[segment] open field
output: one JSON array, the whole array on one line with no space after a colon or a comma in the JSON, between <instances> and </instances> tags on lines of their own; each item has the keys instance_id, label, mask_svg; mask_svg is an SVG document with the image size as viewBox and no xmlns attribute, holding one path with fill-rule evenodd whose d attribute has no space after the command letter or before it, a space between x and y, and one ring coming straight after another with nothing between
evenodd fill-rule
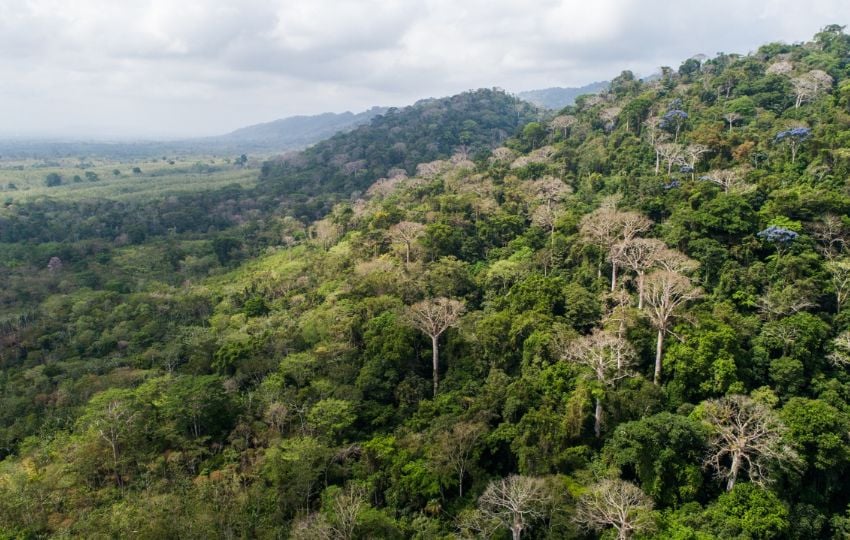
<instances>
[{"instance_id":1,"label":"open field","mask_svg":"<svg viewBox=\"0 0 850 540\"><path fill-rule=\"evenodd\" d=\"M258 164L250 162L242 167L229 158L189 157L163 159L122 161L114 160L88 160L72 158L57 160L0 160L0 196L7 202L14 201L23 202L45 197L54 197L68 200L99 199L129 200L138 198L142 199L185 192L219 188L231 184L238 184L246 188L254 185L258 175ZM53 174L60 175L61 185L50 187L46 185L47 177Z\"/></svg>"}]
</instances>

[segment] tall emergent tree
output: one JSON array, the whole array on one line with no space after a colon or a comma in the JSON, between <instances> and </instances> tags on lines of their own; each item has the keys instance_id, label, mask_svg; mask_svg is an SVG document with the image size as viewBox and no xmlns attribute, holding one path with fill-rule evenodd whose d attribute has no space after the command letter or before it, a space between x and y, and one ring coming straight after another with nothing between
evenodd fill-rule
<instances>
[{"instance_id":1,"label":"tall emergent tree","mask_svg":"<svg viewBox=\"0 0 850 540\"><path fill-rule=\"evenodd\" d=\"M602 413L602 400L606 389L612 387L618 381L630 375L629 369L635 357L635 351L624 338L596 328L590 335L581 337L561 346L560 357L567 361L574 362L590 369L592 379L598 384L599 388L594 389L595 397L594 430L596 437L601 437Z\"/></svg>"},{"instance_id":2,"label":"tall emergent tree","mask_svg":"<svg viewBox=\"0 0 850 540\"><path fill-rule=\"evenodd\" d=\"M670 330L670 326L682 305L701 296L702 290L694 286L689 278L679 273L667 270L657 270L646 277L645 289L646 301L650 308L649 313L650 320L657 330L657 340L655 366L653 380L656 385L660 384L662 366L663 346L664 337Z\"/></svg>"},{"instance_id":3,"label":"tall emergent tree","mask_svg":"<svg viewBox=\"0 0 850 540\"><path fill-rule=\"evenodd\" d=\"M659 254L666 250L666 246L662 241L655 239L635 238L631 240L614 246L612 252L615 258L614 262L631 270L637 274L638 301L638 308L643 309L645 273L656 264Z\"/></svg>"},{"instance_id":4,"label":"tall emergent tree","mask_svg":"<svg viewBox=\"0 0 850 540\"><path fill-rule=\"evenodd\" d=\"M764 483L769 480L768 468L771 464L790 465L796 464L799 458L796 452L788 443L786 439L787 429L777 415L767 406L745 395L729 395L722 398L707 401L702 404L701 417L711 431L709 442L710 451L703 465L714 470L718 478L725 480L727 491L731 491L741 473L745 472L752 483Z\"/></svg>"},{"instance_id":5,"label":"tall emergent tree","mask_svg":"<svg viewBox=\"0 0 850 540\"><path fill-rule=\"evenodd\" d=\"M619 211L609 205L605 205L582 218L580 229L580 233L588 243L598 246L607 252L608 256L612 263L611 284L611 292L616 289L619 252L617 247L624 245L651 227L652 221L637 212L627 212Z\"/></svg>"},{"instance_id":6,"label":"tall emergent tree","mask_svg":"<svg viewBox=\"0 0 850 540\"><path fill-rule=\"evenodd\" d=\"M464 310L464 305L462 301L441 297L424 300L408 307L406 314L410 324L430 337L432 341L433 388L435 397L438 391L439 379L439 348L438 341L440 336L449 328L457 324Z\"/></svg>"}]
</instances>

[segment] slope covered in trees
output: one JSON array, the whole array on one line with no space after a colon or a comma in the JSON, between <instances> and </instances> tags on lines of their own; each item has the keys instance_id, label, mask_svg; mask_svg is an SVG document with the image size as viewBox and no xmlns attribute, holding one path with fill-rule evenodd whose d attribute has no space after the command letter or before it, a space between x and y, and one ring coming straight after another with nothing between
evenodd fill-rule
<instances>
[{"instance_id":1,"label":"slope covered in trees","mask_svg":"<svg viewBox=\"0 0 850 540\"><path fill-rule=\"evenodd\" d=\"M173 237L124 247L102 260L97 251L80 252L92 275L106 274L109 262L127 275L122 288L72 284L75 269L55 264L20 284L50 292L28 315L3 326L0 491L0 531L7 536L386 538L844 538L850 529L850 495L844 479L850 460L850 332L846 302L850 285L848 162L850 142L850 38L838 27L826 27L810 44L767 44L752 55L689 60L650 83L623 72L600 96L587 96L549 120L530 122L505 141L496 136L499 119L480 123L479 140L461 140L462 123L449 123L442 141L389 153L399 131L428 131L422 112L408 124L394 119L332 139L298 159L269 163L260 182L311 197L337 203L317 222L264 214L262 227L235 229L230 241L248 243L262 235L268 248L255 257L223 239ZM199 264L205 249L215 249L227 272ZM151 262L160 253L171 253L174 271ZM484 152L494 139L504 145Z\"/></svg>"}]
</instances>

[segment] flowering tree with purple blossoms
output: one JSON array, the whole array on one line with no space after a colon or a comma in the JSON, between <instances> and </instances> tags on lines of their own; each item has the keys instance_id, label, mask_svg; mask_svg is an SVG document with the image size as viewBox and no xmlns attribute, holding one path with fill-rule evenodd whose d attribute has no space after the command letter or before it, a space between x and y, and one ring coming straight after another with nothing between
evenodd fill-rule
<instances>
[{"instance_id":1,"label":"flowering tree with purple blossoms","mask_svg":"<svg viewBox=\"0 0 850 540\"><path fill-rule=\"evenodd\" d=\"M775 137L774 142L779 143L786 142L791 150L792 163L795 163L797 151L804 141L805 142L811 135L811 130L806 127L796 127L791 129L779 132Z\"/></svg>"},{"instance_id":2,"label":"flowering tree with purple blossoms","mask_svg":"<svg viewBox=\"0 0 850 540\"><path fill-rule=\"evenodd\" d=\"M778 254L781 256L800 235L796 232L787 228L775 225L772 225L756 234L758 237L772 244L776 245Z\"/></svg>"},{"instance_id":3,"label":"flowering tree with purple blossoms","mask_svg":"<svg viewBox=\"0 0 850 540\"><path fill-rule=\"evenodd\" d=\"M674 142L678 142L678 137L682 127L688 118L688 114L684 111L680 109L670 109L662 117L661 125L663 128L674 132Z\"/></svg>"}]
</instances>

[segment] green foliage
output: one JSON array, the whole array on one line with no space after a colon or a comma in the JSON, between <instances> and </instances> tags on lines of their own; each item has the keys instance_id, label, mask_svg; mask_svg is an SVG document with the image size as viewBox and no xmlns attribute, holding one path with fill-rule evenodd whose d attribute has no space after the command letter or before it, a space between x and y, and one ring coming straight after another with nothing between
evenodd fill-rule
<instances>
[{"instance_id":1,"label":"green foliage","mask_svg":"<svg viewBox=\"0 0 850 540\"><path fill-rule=\"evenodd\" d=\"M847 286L833 261L848 258L850 146L849 39L840 28L826 27L810 45L767 44L754 54L691 59L650 82L624 71L601 96L584 96L553 121L502 91L481 90L391 110L368 124L252 170L254 159L162 158L162 163L72 160L1 169L3 185L17 188L0 213L0 537L308 538L344 529L339 538L440 538L487 525L477 501L491 482L516 473L541 477L548 499L528 538L581 538L575 502L602 477L626 479L654 500L657 526L640 537L666 539L843 537L847 532L850 391L844 355L848 315L836 296ZM704 464L712 432L692 414L702 401L743 394L774 411L783 440L802 457L799 467L776 467L766 488L738 481L728 493ZM703 288L699 301L679 305L675 325L665 327L661 384L653 384L658 297L637 308L641 274L669 267ZM433 397L431 341L411 326L405 306L437 297L463 300L467 312L438 341L443 370L439 393ZM640 214L653 222L637 236L655 240L659 261L620 261L626 230L588 232L586 216L602 205ZM614 378L588 380L589 366L565 360L580 338L602 329L634 348L633 365L599 367ZM833 88L795 108L791 78L821 68L836 80ZM653 140L678 134L677 143L701 156L657 165ZM793 160L775 135L801 124L812 133ZM772 225L798 233L782 245L765 241L757 234ZM402 253L397 235L401 221L420 231ZM658 127L657 120L669 110L687 111L687 121ZM702 178L720 172L739 175L728 187ZM82 180L47 189L43 180L51 175ZM616 262L618 279L612 295L609 277ZM592 429L599 396L600 434Z\"/></svg>"},{"instance_id":2,"label":"green foliage","mask_svg":"<svg viewBox=\"0 0 850 540\"><path fill-rule=\"evenodd\" d=\"M694 500L703 494L703 476L700 462L705 453L705 431L698 421L678 415L664 412L636 421L621 424L607 443L604 452L606 459L618 467L635 475L646 493L654 498L660 505L673 506Z\"/></svg>"},{"instance_id":3,"label":"green foliage","mask_svg":"<svg viewBox=\"0 0 850 540\"><path fill-rule=\"evenodd\" d=\"M774 493L752 484L743 483L736 485L732 491L721 495L715 502L706 508L705 513L706 528L712 532L716 537L734 539L767 539L780 537L790 529L788 508Z\"/></svg>"}]
</instances>

